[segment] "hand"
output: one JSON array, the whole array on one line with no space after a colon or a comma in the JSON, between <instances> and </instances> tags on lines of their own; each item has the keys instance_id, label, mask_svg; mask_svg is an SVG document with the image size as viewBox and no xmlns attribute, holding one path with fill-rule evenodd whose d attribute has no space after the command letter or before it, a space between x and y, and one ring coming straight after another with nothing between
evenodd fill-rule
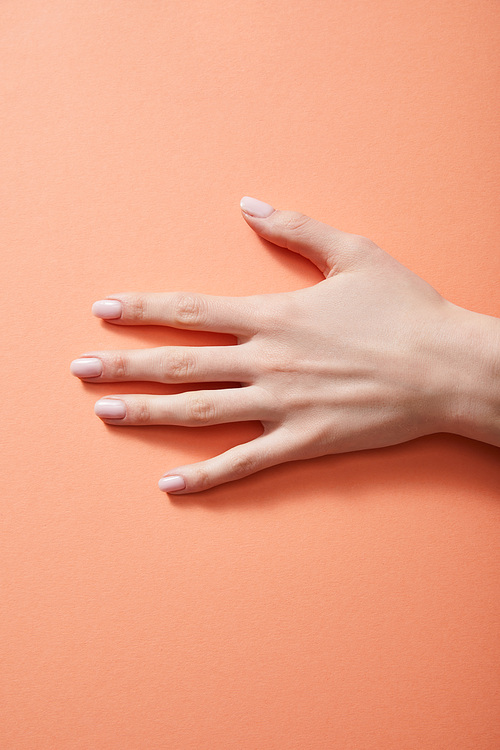
<instances>
[{"instance_id":1,"label":"hand","mask_svg":"<svg viewBox=\"0 0 500 750\"><path fill-rule=\"evenodd\" d=\"M310 258L326 277L317 285L292 292L235 298L185 293L121 293L95 303L93 313L115 325L151 324L234 334L238 343L234 346L172 347L87 353L72 363L71 372L88 383L146 381L167 383L234 382L238 387L164 395L135 394L106 397L96 402L96 414L110 425L174 425L197 426L259 419L264 429L259 437L208 460L170 470L158 485L167 492L197 492L283 462L396 444L435 432L452 431L500 445L498 425L498 398L492 408L492 392L498 393L498 353L500 349L499 320L458 308L366 237L346 233L296 212L277 210L253 198L242 199L243 215L254 231L269 241Z\"/></svg>"}]
</instances>

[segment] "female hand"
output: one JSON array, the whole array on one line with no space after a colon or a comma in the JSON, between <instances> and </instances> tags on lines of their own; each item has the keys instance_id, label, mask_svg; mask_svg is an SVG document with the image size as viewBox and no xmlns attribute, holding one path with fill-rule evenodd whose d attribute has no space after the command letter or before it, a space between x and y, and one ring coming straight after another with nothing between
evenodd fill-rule
<instances>
[{"instance_id":1,"label":"female hand","mask_svg":"<svg viewBox=\"0 0 500 750\"><path fill-rule=\"evenodd\" d=\"M150 324L234 334L238 343L233 346L180 347L90 352L71 363L71 372L88 383L147 381L167 383L234 382L238 387L163 395L132 394L106 397L96 402L95 413L110 425L174 425L197 426L259 419L264 429L259 437L205 461L175 468L159 481L160 489L170 492L194 493L283 462L400 443L429 433L449 431L500 445L498 386L499 380L500 320L462 309L445 300L436 290L364 236L349 234L296 212L279 210L249 197L240 202L246 222L262 237L312 260L326 277L317 285L292 292L232 298L188 293L121 293L93 304L93 314L116 325Z\"/></svg>"}]
</instances>

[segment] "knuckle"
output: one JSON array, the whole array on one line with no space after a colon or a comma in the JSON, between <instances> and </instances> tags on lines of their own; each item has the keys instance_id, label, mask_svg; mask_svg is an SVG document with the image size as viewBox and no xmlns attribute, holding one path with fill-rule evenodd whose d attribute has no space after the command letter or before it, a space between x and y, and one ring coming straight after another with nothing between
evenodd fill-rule
<instances>
[{"instance_id":1,"label":"knuckle","mask_svg":"<svg viewBox=\"0 0 500 750\"><path fill-rule=\"evenodd\" d=\"M187 353L171 351L169 354L167 354L164 361L163 372L166 379L173 379L176 381L181 381L191 377L195 370L195 362L193 356Z\"/></svg>"},{"instance_id":2,"label":"knuckle","mask_svg":"<svg viewBox=\"0 0 500 750\"><path fill-rule=\"evenodd\" d=\"M375 242L364 236L355 234L346 234L340 242L334 243L327 255L327 263L331 271L328 275L332 275L339 272L339 254L343 257L343 262L352 266L360 263L369 262L378 257L378 254L382 252Z\"/></svg>"},{"instance_id":3,"label":"knuckle","mask_svg":"<svg viewBox=\"0 0 500 750\"><path fill-rule=\"evenodd\" d=\"M372 250L376 248L377 246L375 242L369 238L361 235L358 235L357 240L361 247L368 250Z\"/></svg>"},{"instance_id":4,"label":"knuckle","mask_svg":"<svg viewBox=\"0 0 500 750\"><path fill-rule=\"evenodd\" d=\"M130 412L130 421L139 424L143 424L151 422L151 413L150 406L147 400L143 399L138 399L131 405Z\"/></svg>"},{"instance_id":5,"label":"knuckle","mask_svg":"<svg viewBox=\"0 0 500 750\"><path fill-rule=\"evenodd\" d=\"M236 477L244 477L255 472L257 468L257 459L253 456L242 454L238 454L230 458L230 470L232 475Z\"/></svg>"},{"instance_id":6,"label":"knuckle","mask_svg":"<svg viewBox=\"0 0 500 750\"><path fill-rule=\"evenodd\" d=\"M192 294L178 294L174 301L173 315L175 323L180 325L193 326L199 325L204 323L206 319L206 304L201 296Z\"/></svg>"},{"instance_id":7,"label":"knuckle","mask_svg":"<svg viewBox=\"0 0 500 750\"><path fill-rule=\"evenodd\" d=\"M106 374L118 378L124 378L128 377L129 373L129 368L128 363L124 355L120 353L115 353L112 357L108 364L107 370Z\"/></svg>"},{"instance_id":8,"label":"knuckle","mask_svg":"<svg viewBox=\"0 0 500 750\"><path fill-rule=\"evenodd\" d=\"M297 372L298 368L298 364L296 360L289 357L270 355L264 360L262 370L269 374L292 374Z\"/></svg>"},{"instance_id":9,"label":"knuckle","mask_svg":"<svg viewBox=\"0 0 500 750\"><path fill-rule=\"evenodd\" d=\"M306 215L294 212L283 212L282 220L284 227L287 231L294 232L298 232L311 223L312 221L311 217L306 216Z\"/></svg>"},{"instance_id":10,"label":"knuckle","mask_svg":"<svg viewBox=\"0 0 500 750\"><path fill-rule=\"evenodd\" d=\"M353 252L364 255L372 254L379 249L375 242L368 238L364 236L360 235L354 235L351 240L350 244Z\"/></svg>"},{"instance_id":11,"label":"knuckle","mask_svg":"<svg viewBox=\"0 0 500 750\"><path fill-rule=\"evenodd\" d=\"M127 317L132 320L143 320L147 318L147 298L143 295L135 295L127 301Z\"/></svg>"},{"instance_id":12,"label":"knuckle","mask_svg":"<svg viewBox=\"0 0 500 750\"><path fill-rule=\"evenodd\" d=\"M211 477L209 473L206 469L202 468L197 468L193 474L192 483L197 490L201 490L210 488L213 483Z\"/></svg>"},{"instance_id":13,"label":"knuckle","mask_svg":"<svg viewBox=\"0 0 500 750\"><path fill-rule=\"evenodd\" d=\"M261 353L260 362L260 371L268 374L279 373L296 373L300 368L300 363L296 355L293 354L284 346L275 343L275 346L267 349Z\"/></svg>"},{"instance_id":14,"label":"knuckle","mask_svg":"<svg viewBox=\"0 0 500 750\"><path fill-rule=\"evenodd\" d=\"M201 424L210 424L214 422L216 417L216 412L214 404L208 398L195 395L197 396L189 396L187 403L187 414L189 421Z\"/></svg>"}]
</instances>

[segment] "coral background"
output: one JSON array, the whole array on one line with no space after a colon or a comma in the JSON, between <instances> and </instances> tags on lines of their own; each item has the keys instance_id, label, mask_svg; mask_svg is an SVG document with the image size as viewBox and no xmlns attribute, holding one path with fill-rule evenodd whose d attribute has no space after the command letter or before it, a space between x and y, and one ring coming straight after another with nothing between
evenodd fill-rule
<instances>
[{"instance_id":1,"label":"coral background","mask_svg":"<svg viewBox=\"0 0 500 750\"><path fill-rule=\"evenodd\" d=\"M159 477L172 466L205 459L259 433L258 423L201 428L105 426L93 413L93 402L110 392L109 385L84 385L69 374L69 361L90 349L228 343L228 336L151 327L113 328L90 315L93 301L120 291L196 291L234 296L307 287L322 277L309 262L259 239L240 216L239 199L246 194L371 238L458 305L498 317L500 140L498 136L500 18L497 0L272 0L135 0L4 0L0 5L0 157L3 355L0 654L0 743L3 750L494 750L500 747L500 450L453 435L434 435L398 446L283 465L197 495L169 499L156 488ZM113 386L113 392L176 392L176 387L136 383Z\"/></svg>"}]
</instances>

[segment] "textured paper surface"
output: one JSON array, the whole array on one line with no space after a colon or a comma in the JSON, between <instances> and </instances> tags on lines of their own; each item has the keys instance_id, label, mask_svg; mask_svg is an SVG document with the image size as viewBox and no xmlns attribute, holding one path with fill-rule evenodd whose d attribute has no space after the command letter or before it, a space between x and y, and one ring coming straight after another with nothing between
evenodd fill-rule
<instances>
[{"instance_id":1,"label":"textured paper surface","mask_svg":"<svg viewBox=\"0 0 500 750\"><path fill-rule=\"evenodd\" d=\"M157 488L157 479L170 467L210 457L259 433L257 423L204 428L156 427L112 429L95 417L92 406L110 387L84 385L69 374L69 361L90 349L231 342L228 336L148 328L113 328L92 318L92 301L119 291L191 290L231 295L284 291L317 283L321 275L309 262L259 239L240 217L239 200L244 194L308 214L341 229L369 236L458 305L499 316L499 7L494 0L287 1L191 0L186 1L6 0L0 4L2 322L3 338L1 613L1 746L6 750L201 750L495 750L500 746L499 643L500 450L455 436L436 435L392 448L286 464L194 496L169 500ZM177 389L139 383L114 386L113 392L172 392Z\"/></svg>"}]
</instances>

